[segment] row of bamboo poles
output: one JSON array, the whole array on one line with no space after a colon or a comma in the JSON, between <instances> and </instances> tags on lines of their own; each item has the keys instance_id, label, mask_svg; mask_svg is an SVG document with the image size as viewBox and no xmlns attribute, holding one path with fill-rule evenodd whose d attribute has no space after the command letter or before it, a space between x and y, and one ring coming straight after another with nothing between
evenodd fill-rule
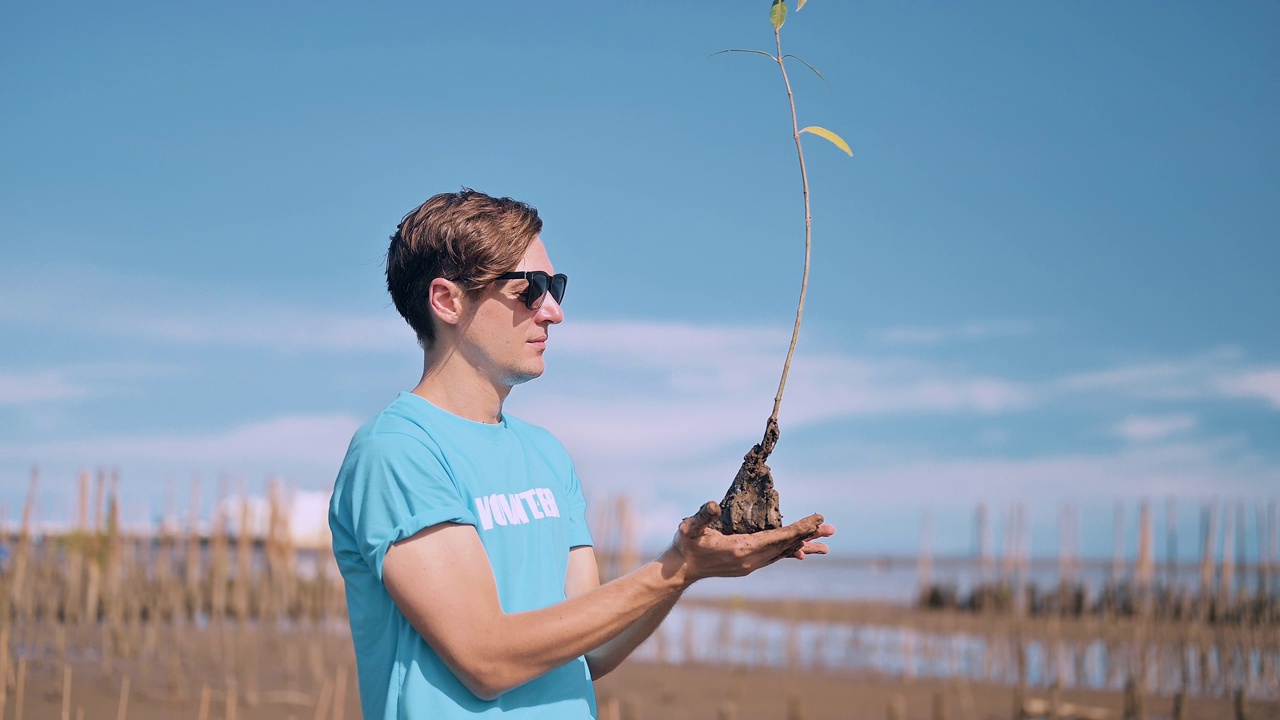
<instances>
[{"instance_id":1,"label":"row of bamboo poles","mask_svg":"<svg viewBox=\"0 0 1280 720\"><path fill-rule=\"evenodd\" d=\"M165 522L156 533L130 533L121 529L118 476L81 474L75 525L60 534L37 534L32 525L39 473L34 472L18 530L0 533L13 549L0 571L0 720L44 718L129 717L130 708L146 717L194 717L198 720L256 718L335 720L359 716L343 586L328 548L299 548L291 538L286 487L273 483L265 532L256 538L250 531L249 502L240 502L238 519L216 512L209 532L200 532L201 509L196 499L185 529ZM101 708L104 684L117 695L111 714ZM59 687L57 698L29 689ZM196 483L191 497L201 497Z\"/></svg>"},{"instance_id":2,"label":"row of bamboo poles","mask_svg":"<svg viewBox=\"0 0 1280 720\"><path fill-rule=\"evenodd\" d=\"M1246 503L1222 504L1212 501L1203 504L1200 511L1200 556L1195 582L1188 582L1188 566L1179 562L1177 505L1173 498L1166 500L1166 542L1163 563L1156 563L1151 503L1140 502L1137 520L1137 553L1132 565L1127 561L1125 507L1121 502L1115 507L1113 556L1108 569L1095 560L1087 568L1080 551L1080 514L1074 504L1064 503L1058 511L1058 553L1055 580L1044 582L1048 573L1039 572L1039 585L1033 579L1029 524L1025 505L1014 505L1008 510L998 568L995 556L991 519L986 505L979 505L974 520L975 552L971 566L973 580L966 594L954 579L937 581L932 550L932 522L927 513L923 522L917 568L920 603L926 607L961 606L969 609L1010 611L1016 614L1080 614L1090 610L1113 614L1155 614L1208 622L1280 622L1280 529L1275 501L1253 504L1251 514ZM1247 517L1254 515L1253 563L1249 562ZM1086 570L1094 570L1092 580L1085 580Z\"/></svg>"},{"instance_id":3,"label":"row of bamboo poles","mask_svg":"<svg viewBox=\"0 0 1280 720\"><path fill-rule=\"evenodd\" d=\"M59 534L36 534L32 519L39 476L34 473L19 529L0 533L14 548L0 569L0 720L41 718L156 717L239 720L274 718L341 720L359 715L343 588L328 548L299 547L290 529L288 489L277 483L270 488L266 526L252 533L249 503L223 503L206 525L197 499L184 524L166 521L154 532L125 532L120 525L119 481L114 474L81 474L74 525ZM1085 686L1124 688L1140 710L1147 695L1207 696L1276 697L1279 647L1274 625L1190 623L1155 617L1070 618L920 611L854 603L751 602L686 599L636 658L663 665L758 666L797 672L895 674L906 680L940 678L1007 686L1020 713L1042 700L1033 693L1068 693ZM606 579L624 573L639 562L638 527L630 502L623 497L593 502L592 526ZM1025 556L1006 551L1001 575L1025 564ZM618 709L617 698L602 697L602 717ZM110 687L111 709L103 707L103 687Z\"/></svg>"}]
</instances>

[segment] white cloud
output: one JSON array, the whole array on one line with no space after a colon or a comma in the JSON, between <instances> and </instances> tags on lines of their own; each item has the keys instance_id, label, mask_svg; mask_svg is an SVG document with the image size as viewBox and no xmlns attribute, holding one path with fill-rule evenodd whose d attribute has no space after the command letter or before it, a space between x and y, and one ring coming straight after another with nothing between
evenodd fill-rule
<instances>
[{"instance_id":1,"label":"white cloud","mask_svg":"<svg viewBox=\"0 0 1280 720\"><path fill-rule=\"evenodd\" d=\"M896 454L882 454L872 462L842 467L847 452L816 470L808 459L798 468L792 459L805 454L803 433L784 433L785 448L771 462L785 520L791 522L812 512L821 512L841 530L835 541L857 553L868 547L880 548L884 538L867 537L859 524L893 517L900 522L915 522L921 509L932 506L942 512L968 513L978 502L1002 504L1022 501L1039 508L1050 508L1066 500L1096 504L1175 497L1182 498L1233 497L1243 499L1266 499L1280 483L1280 465L1252 457L1236 442L1139 444L1108 452L1063 453L1027 458L916 458L906 449ZM664 448L650 448L650 456L642 462L619 462L592 455L579 463L579 471L592 502L626 493L639 511L645 547L656 547L667 541L680 518L693 512L706 499L720 499L735 473L741 457L727 452L721 457L691 461L667 458ZM908 530L905 539L914 541L914 530Z\"/></svg>"},{"instance_id":2,"label":"white cloud","mask_svg":"<svg viewBox=\"0 0 1280 720\"><path fill-rule=\"evenodd\" d=\"M775 394L789 335L787 328L713 327L650 323L580 323L552 332L548 377L514 392L508 406L517 416L552 426L568 443L624 458L644 457L653 447L678 456L696 454L729 441L754 437L761 433ZM1033 394L1023 384L1001 378L967 373L912 359L859 357L811 351L794 359L779 420L786 426L823 422L842 417L905 414L1003 413L1022 409L1034 404Z\"/></svg>"},{"instance_id":3,"label":"white cloud","mask_svg":"<svg viewBox=\"0 0 1280 720\"><path fill-rule=\"evenodd\" d=\"M1178 414L1174 415L1146 416L1137 415L1130 416L1114 427L1114 431L1118 436L1132 442L1141 442L1159 440L1194 429L1197 424L1196 418L1190 414Z\"/></svg>"},{"instance_id":4,"label":"white cloud","mask_svg":"<svg viewBox=\"0 0 1280 720\"><path fill-rule=\"evenodd\" d=\"M1051 383L1050 390L1056 394L1065 395L1099 392L1135 398L1168 401L1182 401L1240 399L1261 399L1280 410L1280 366L1248 364L1239 348L1228 347L1188 357L1157 362L1122 365L1103 370L1072 374Z\"/></svg>"},{"instance_id":5,"label":"white cloud","mask_svg":"<svg viewBox=\"0 0 1280 720\"><path fill-rule=\"evenodd\" d=\"M146 465L237 468L275 463L281 465L331 466L336 470L359 421L349 416L337 414L288 416L247 423L219 432L207 434L155 434L123 435L100 438L53 441L29 445L0 445L0 459L34 462L54 461L82 465Z\"/></svg>"},{"instance_id":6,"label":"white cloud","mask_svg":"<svg viewBox=\"0 0 1280 720\"><path fill-rule=\"evenodd\" d=\"M401 352L414 346L415 340L411 329L397 316L391 314L362 316L348 313L324 313L266 306L255 308L244 307L201 317L135 315L118 327L116 331L153 340L183 345L260 347L280 351L350 351Z\"/></svg>"},{"instance_id":7,"label":"white cloud","mask_svg":"<svg viewBox=\"0 0 1280 720\"><path fill-rule=\"evenodd\" d=\"M1257 398L1269 401L1274 408L1280 409L1280 368L1268 368L1260 370L1219 377L1216 384L1217 388L1226 395L1232 397Z\"/></svg>"},{"instance_id":8,"label":"white cloud","mask_svg":"<svg viewBox=\"0 0 1280 720\"><path fill-rule=\"evenodd\" d=\"M1030 328L1026 323L1016 322L975 322L949 327L899 326L889 328L873 333L873 337L886 344L901 345L931 346L958 340L972 340L1000 336L1024 335L1030 332Z\"/></svg>"},{"instance_id":9,"label":"white cloud","mask_svg":"<svg viewBox=\"0 0 1280 720\"><path fill-rule=\"evenodd\" d=\"M63 373L55 371L24 374L0 374L0 405L21 405L61 400L79 399L89 394L87 389L70 381Z\"/></svg>"},{"instance_id":10,"label":"white cloud","mask_svg":"<svg viewBox=\"0 0 1280 720\"><path fill-rule=\"evenodd\" d=\"M1183 358L1124 364L1105 369L1069 374L1053 382L1050 388L1061 394L1099 392L1159 400L1187 400L1221 395L1215 384L1215 376L1239 365L1244 357L1240 349L1227 347Z\"/></svg>"},{"instance_id":11,"label":"white cloud","mask_svg":"<svg viewBox=\"0 0 1280 720\"><path fill-rule=\"evenodd\" d=\"M1280 466L1238 456L1230 443L1180 443L1156 445L1135 445L1114 453L1068 454L1031 458L956 459L908 461L835 473L812 473L793 479L795 485L818 497L836 487L844 487L861 501L890 504L966 502L996 498L1054 501L1069 498L1119 498L1134 499L1171 496L1193 497L1226 494L1239 497L1268 497L1280 479Z\"/></svg>"},{"instance_id":12,"label":"white cloud","mask_svg":"<svg viewBox=\"0 0 1280 720\"><path fill-rule=\"evenodd\" d=\"M104 337L142 340L175 345L253 347L278 351L401 352L415 344L413 333L393 309L375 313L337 312L283 305L276 301L223 291L205 291L175 287L172 282L150 277L128 277L77 268L53 275L27 274L0 278L0 322Z\"/></svg>"}]
</instances>

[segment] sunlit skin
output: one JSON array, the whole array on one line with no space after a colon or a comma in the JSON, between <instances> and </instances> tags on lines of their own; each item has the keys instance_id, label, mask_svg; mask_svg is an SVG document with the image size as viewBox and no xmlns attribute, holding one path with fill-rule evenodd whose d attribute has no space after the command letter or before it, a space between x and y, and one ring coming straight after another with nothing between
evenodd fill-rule
<instances>
[{"instance_id":1,"label":"sunlit skin","mask_svg":"<svg viewBox=\"0 0 1280 720\"><path fill-rule=\"evenodd\" d=\"M538 310L528 310L522 298L528 282L524 280L497 281L477 299L469 299L457 284L438 277L431 285L430 302L436 317L436 342L425 352L423 377L413 391L442 409L477 422L495 423L500 420L502 404L513 386L540 376L545 369L544 359L550 328L565 319L560 305L548 294ZM515 270L541 270L554 274L554 269L541 238L534 238Z\"/></svg>"},{"instance_id":2,"label":"sunlit skin","mask_svg":"<svg viewBox=\"0 0 1280 720\"><path fill-rule=\"evenodd\" d=\"M585 654L593 679L610 672L656 629L687 587L702 578L743 576L785 557L799 558L828 552L821 540L836 531L815 514L785 527L755 534L726 536L711 528L720 511L712 501L681 523L670 545L656 558L624 576L601 586L595 553L589 545L570 549L565 589L568 600L539 610L508 614L501 609L493 573L477 531L471 525L444 523L429 527L387 549L382 581L399 609L465 686L480 698L490 699ZM549 295L538 310L529 310L523 302L524 280L500 281L477 298L468 298L455 283L439 278L431 286L430 302L436 321L436 342L425 352L423 377L413 392L457 416L484 423L501 422L502 405L514 385L542 375L550 328L565 318L559 304ZM542 241L535 238L516 269L554 271Z\"/></svg>"}]
</instances>

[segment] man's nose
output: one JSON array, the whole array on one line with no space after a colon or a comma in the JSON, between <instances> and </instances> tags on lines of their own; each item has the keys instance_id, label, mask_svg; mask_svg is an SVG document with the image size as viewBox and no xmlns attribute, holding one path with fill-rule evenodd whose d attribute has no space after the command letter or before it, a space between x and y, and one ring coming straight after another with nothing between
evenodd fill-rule
<instances>
[{"instance_id":1,"label":"man's nose","mask_svg":"<svg viewBox=\"0 0 1280 720\"><path fill-rule=\"evenodd\" d=\"M539 320L545 320L552 324L557 324L563 321L564 317L563 309L551 294L548 292L538 311Z\"/></svg>"}]
</instances>

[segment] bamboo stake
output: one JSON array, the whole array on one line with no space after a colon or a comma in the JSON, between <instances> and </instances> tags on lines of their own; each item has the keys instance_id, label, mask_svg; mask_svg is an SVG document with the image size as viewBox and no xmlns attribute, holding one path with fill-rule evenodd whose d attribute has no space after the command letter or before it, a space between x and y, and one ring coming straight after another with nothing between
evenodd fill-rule
<instances>
[{"instance_id":1,"label":"bamboo stake","mask_svg":"<svg viewBox=\"0 0 1280 720\"><path fill-rule=\"evenodd\" d=\"M1243 599L1246 593L1245 588L1247 581L1246 565L1247 561L1247 536L1245 504L1239 501L1236 505L1236 566L1239 570L1236 580L1235 597Z\"/></svg>"},{"instance_id":2,"label":"bamboo stake","mask_svg":"<svg viewBox=\"0 0 1280 720\"><path fill-rule=\"evenodd\" d=\"M981 502L977 509L975 518L977 541L977 547L979 558L979 581L983 584L990 583L993 563L992 556L992 542L987 505Z\"/></svg>"},{"instance_id":3,"label":"bamboo stake","mask_svg":"<svg viewBox=\"0 0 1280 720\"><path fill-rule=\"evenodd\" d=\"M1058 540L1058 586L1064 588L1070 584L1071 571L1068 550L1069 505L1065 503L1059 507L1058 518L1059 525Z\"/></svg>"},{"instance_id":4,"label":"bamboo stake","mask_svg":"<svg viewBox=\"0 0 1280 720\"><path fill-rule=\"evenodd\" d=\"M225 720L236 720L238 708L238 690L236 682L234 678L228 680L225 696L224 716Z\"/></svg>"},{"instance_id":5,"label":"bamboo stake","mask_svg":"<svg viewBox=\"0 0 1280 720\"><path fill-rule=\"evenodd\" d=\"M924 598L932 582L932 533L933 529L932 514L927 507L923 514L920 531L920 546L917 571L918 592L917 597Z\"/></svg>"},{"instance_id":6,"label":"bamboo stake","mask_svg":"<svg viewBox=\"0 0 1280 720\"><path fill-rule=\"evenodd\" d=\"M26 592L27 568L31 546L32 521L39 475L38 468L32 467L27 497L24 504L20 529L13 570L12 592L13 604L23 617L30 619L32 609L26 601Z\"/></svg>"},{"instance_id":7,"label":"bamboo stake","mask_svg":"<svg viewBox=\"0 0 1280 720\"><path fill-rule=\"evenodd\" d=\"M904 696L898 694L893 696L887 708L887 716L889 720L906 720L906 700Z\"/></svg>"},{"instance_id":8,"label":"bamboo stake","mask_svg":"<svg viewBox=\"0 0 1280 720\"><path fill-rule=\"evenodd\" d=\"M72 669L69 663L63 662L63 669L62 699L61 710L61 716L62 720L71 720L71 713L70 698L72 683Z\"/></svg>"},{"instance_id":9,"label":"bamboo stake","mask_svg":"<svg viewBox=\"0 0 1280 720\"><path fill-rule=\"evenodd\" d=\"M1255 530L1257 553L1256 559L1257 585L1256 597L1262 599L1266 597L1268 584L1268 561L1265 508L1261 502L1254 505L1255 511Z\"/></svg>"},{"instance_id":10,"label":"bamboo stake","mask_svg":"<svg viewBox=\"0 0 1280 720\"><path fill-rule=\"evenodd\" d=\"M210 707L211 701L211 689L207 682L202 686L198 714L198 720L209 720Z\"/></svg>"},{"instance_id":11,"label":"bamboo stake","mask_svg":"<svg viewBox=\"0 0 1280 720\"><path fill-rule=\"evenodd\" d=\"M10 630L8 625L6 612L5 618L0 619L0 720L4 719L7 702L9 667L9 640Z\"/></svg>"},{"instance_id":12,"label":"bamboo stake","mask_svg":"<svg viewBox=\"0 0 1280 720\"><path fill-rule=\"evenodd\" d=\"M1152 528L1150 506L1148 502L1142 501L1140 508L1139 531L1139 545L1136 572L1136 577L1139 594L1139 606L1142 616L1148 615L1151 609L1151 592L1154 573L1154 566Z\"/></svg>"},{"instance_id":13,"label":"bamboo stake","mask_svg":"<svg viewBox=\"0 0 1280 720\"><path fill-rule=\"evenodd\" d=\"M200 508L200 481L198 476L192 479L190 495L190 513L188 519L188 530L186 542L185 581L187 602L190 610L190 619L194 619L202 610L200 587L200 537L199 530Z\"/></svg>"},{"instance_id":14,"label":"bamboo stake","mask_svg":"<svg viewBox=\"0 0 1280 720\"><path fill-rule=\"evenodd\" d=\"M248 617L248 594L249 588L248 576L250 569L252 544L251 517L251 508L245 483L242 478L239 483L240 509L236 541L236 569L232 584L233 590L232 602L234 615L242 623Z\"/></svg>"},{"instance_id":15,"label":"bamboo stake","mask_svg":"<svg viewBox=\"0 0 1280 720\"><path fill-rule=\"evenodd\" d=\"M805 720L806 716L804 710L801 697L797 695L789 695L787 699L787 720Z\"/></svg>"},{"instance_id":16,"label":"bamboo stake","mask_svg":"<svg viewBox=\"0 0 1280 720\"><path fill-rule=\"evenodd\" d=\"M1027 612L1027 587L1030 580L1029 572L1030 568L1030 533L1028 509L1024 503L1019 502L1016 506L1016 541L1017 553L1016 557L1017 573L1017 581L1014 587L1015 594L1014 601L1016 612L1021 616Z\"/></svg>"},{"instance_id":17,"label":"bamboo stake","mask_svg":"<svg viewBox=\"0 0 1280 720\"><path fill-rule=\"evenodd\" d=\"M1235 560L1234 547L1237 534L1235 522L1237 514L1232 512L1229 505L1224 508L1224 525L1222 559L1222 573L1220 581L1218 597L1221 604L1225 605L1231 602L1233 595L1233 585L1235 566Z\"/></svg>"},{"instance_id":18,"label":"bamboo stake","mask_svg":"<svg viewBox=\"0 0 1280 720\"><path fill-rule=\"evenodd\" d=\"M332 716L333 720L344 720L345 714L346 694L346 690L348 678L348 668L344 662L338 667L333 700L333 707Z\"/></svg>"},{"instance_id":19,"label":"bamboo stake","mask_svg":"<svg viewBox=\"0 0 1280 720\"><path fill-rule=\"evenodd\" d=\"M18 664L15 695L15 720L24 720L24 710L25 688L27 669L27 657L22 657L18 659Z\"/></svg>"},{"instance_id":20,"label":"bamboo stake","mask_svg":"<svg viewBox=\"0 0 1280 720\"><path fill-rule=\"evenodd\" d=\"M128 704L131 681L130 675L125 674L122 680L118 703L116 720L127 720Z\"/></svg>"},{"instance_id":21,"label":"bamboo stake","mask_svg":"<svg viewBox=\"0 0 1280 720\"><path fill-rule=\"evenodd\" d=\"M1216 503L1208 502L1202 507L1201 518L1202 537L1203 541L1200 571L1200 601L1202 618L1213 595L1214 589L1213 585L1215 572L1214 556L1215 548L1217 513Z\"/></svg>"},{"instance_id":22,"label":"bamboo stake","mask_svg":"<svg viewBox=\"0 0 1280 720\"><path fill-rule=\"evenodd\" d=\"M1268 591L1269 595L1280 596L1280 522L1278 522L1277 507L1275 499L1268 502L1268 520L1269 550L1271 578L1271 586Z\"/></svg>"},{"instance_id":23,"label":"bamboo stake","mask_svg":"<svg viewBox=\"0 0 1280 720\"><path fill-rule=\"evenodd\" d=\"M325 720L332 701L333 687L328 677L326 676L321 689L314 713L314 720Z\"/></svg>"},{"instance_id":24,"label":"bamboo stake","mask_svg":"<svg viewBox=\"0 0 1280 720\"><path fill-rule=\"evenodd\" d=\"M1122 502L1117 502L1115 507L1113 529L1113 558L1111 572L1111 581L1114 585L1123 582L1125 568L1124 549L1124 507Z\"/></svg>"}]
</instances>

